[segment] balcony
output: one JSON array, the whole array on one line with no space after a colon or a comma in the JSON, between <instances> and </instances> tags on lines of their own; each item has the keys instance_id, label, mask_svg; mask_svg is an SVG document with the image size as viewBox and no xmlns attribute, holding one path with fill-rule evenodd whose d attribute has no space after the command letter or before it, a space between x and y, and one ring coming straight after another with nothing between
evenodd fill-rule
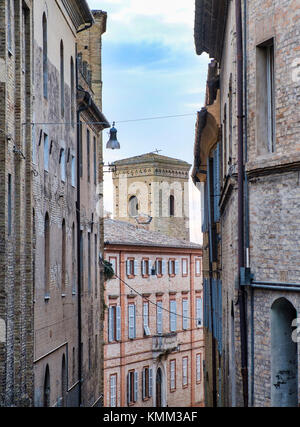
<instances>
[{"instance_id":1,"label":"balcony","mask_svg":"<svg viewBox=\"0 0 300 427\"><path fill-rule=\"evenodd\" d=\"M152 339L153 339L152 348L153 355L154 357L158 357L160 355L172 352L178 350L179 347L177 338L177 334L178 333L174 332L172 333L157 335L153 336Z\"/></svg>"}]
</instances>

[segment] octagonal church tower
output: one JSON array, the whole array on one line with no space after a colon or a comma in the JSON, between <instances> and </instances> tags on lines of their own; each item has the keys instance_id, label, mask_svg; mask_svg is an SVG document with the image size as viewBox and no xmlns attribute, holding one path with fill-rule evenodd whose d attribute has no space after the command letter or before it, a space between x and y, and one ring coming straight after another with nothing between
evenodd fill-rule
<instances>
[{"instance_id":1,"label":"octagonal church tower","mask_svg":"<svg viewBox=\"0 0 300 427\"><path fill-rule=\"evenodd\" d=\"M154 153L148 153L143 155L133 157L114 162L115 170L113 173L114 195L114 218L118 220L125 221L180 239L190 240L189 219L189 173L191 165L184 161L164 156Z\"/></svg>"}]
</instances>

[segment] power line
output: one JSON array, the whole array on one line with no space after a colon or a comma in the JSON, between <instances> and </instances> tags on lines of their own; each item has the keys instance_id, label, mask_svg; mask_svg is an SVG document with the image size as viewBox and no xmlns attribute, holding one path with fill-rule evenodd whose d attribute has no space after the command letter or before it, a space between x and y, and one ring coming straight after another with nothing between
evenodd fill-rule
<instances>
[{"instance_id":1,"label":"power line","mask_svg":"<svg viewBox=\"0 0 300 427\"><path fill-rule=\"evenodd\" d=\"M146 299L148 302L164 311L168 312L170 314L177 315L175 316L180 317L186 319L198 321L199 319L197 318L181 315L171 311L165 308L150 300L148 296L147 298L137 291L122 279L116 274L113 275L117 278L129 288L144 300ZM105 265L102 258L100 258L100 262L101 262L103 266Z\"/></svg>"}]
</instances>

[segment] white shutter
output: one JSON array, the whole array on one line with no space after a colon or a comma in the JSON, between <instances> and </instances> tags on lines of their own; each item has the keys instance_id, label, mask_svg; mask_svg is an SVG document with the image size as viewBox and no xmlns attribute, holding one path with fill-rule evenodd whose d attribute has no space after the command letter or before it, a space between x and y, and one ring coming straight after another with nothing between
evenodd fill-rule
<instances>
[{"instance_id":1,"label":"white shutter","mask_svg":"<svg viewBox=\"0 0 300 427\"><path fill-rule=\"evenodd\" d=\"M175 389L175 361L171 361L170 364L171 364L170 367L170 378L171 376L170 381L170 385L172 390Z\"/></svg>"},{"instance_id":2,"label":"white shutter","mask_svg":"<svg viewBox=\"0 0 300 427\"><path fill-rule=\"evenodd\" d=\"M145 370L146 369L143 369L142 374L142 399L145 400L146 396L145 383L146 385Z\"/></svg>"},{"instance_id":3,"label":"white shutter","mask_svg":"<svg viewBox=\"0 0 300 427\"><path fill-rule=\"evenodd\" d=\"M144 301L143 307L144 311L143 315L144 319L144 327L148 327L149 325L148 311L149 307L149 303L145 302Z\"/></svg>"},{"instance_id":4,"label":"white shutter","mask_svg":"<svg viewBox=\"0 0 300 427\"><path fill-rule=\"evenodd\" d=\"M130 262L128 259L126 262L126 270L127 276L130 276Z\"/></svg>"},{"instance_id":5,"label":"white shutter","mask_svg":"<svg viewBox=\"0 0 300 427\"><path fill-rule=\"evenodd\" d=\"M179 262L177 259L175 262L175 275L178 275L179 273Z\"/></svg>"},{"instance_id":6,"label":"white shutter","mask_svg":"<svg viewBox=\"0 0 300 427\"><path fill-rule=\"evenodd\" d=\"M177 314L176 307L176 301L170 301L170 331L172 332L176 332L177 328L177 317L176 312Z\"/></svg>"},{"instance_id":7,"label":"white shutter","mask_svg":"<svg viewBox=\"0 0 300 427\"><path fill-rule=\"evenodd\" d=\"M138 400L138 372L135 371L134 374L134 401L137 402Z\"/></svg>"},{"instance_id":8,"label":"white shutter","mask_svg":"<svg viewBox=\"0 0 300 427\"><path fill-rule=\"evenodd\" d=\"M113 374L110 378L110 406L112 407L116 407L116 376L114 375Z\"/></svg>"},{"instance_id":9,"label":"white shutter","mask_svg":"<svg viewBox=\"0 0 300 427\"><path fill-rule=\"evenodd\" d=\"M137 276L138 274L138 262L136 259L134 262L134 275Z\"/></svg>"},{"instance_id":10,"label":"white shutter","mask_svg":"<svg viewBox=\"0 0 300 427\"><path fill-rule=\"evenodd\" d=\"M145 273L145 260L142 260L141 264L142 270L142 274L144 277Z\"/></svg>"},{"instance_id":11,"label":"white shutter","mask_svg":"<svg viewBox=\"0 0 300 427\"><path fill-rule=\"evenodd\" d=\"M184 330L188 329L188 300L183 300L182 303L182 312L184 317L183 318L183 328Z\"/></svg>"},{"instance_id":12,"label":"white shutter","mask_svg":"<svg viewBox=\"0 0 300 427\"><path fill-rule=\"evenodd\" d=\"M152 397L153 391L153 371L151 367L149 370L149 397Z\"/></svg>"},{"instance_id":13,"label":"white shutter","mask_svg":"<svg viewBox=\"0 0 300 427\"><path fill-rule=\"evenodd\" d=\"M183 270L183 275L187 275L188 274L187 267L187 261L188 260L184 259L182 264L183 268L182 266Z\"/></svg>"},{"instance_id":14,"label":"white shutter","mask_svg":"<svg viewBox=\"0 0 300 427\"><path fill-rule=\"evenodd\" d=\"M169 260L168 265L169 275L172 274L172 262L173 261Z\"/></svg>"},{"instance_id":15,"label":"white shutter","mask_svg":"<svg viewBox=\"0 0 300 427\"><path fill-rule=\"evenodd\" d=\"M196 303L196 313L197 323L197 327L200 327L202 324L203 306L202 302L202 298L197 298Z\"/></svg>"},{"instance_id":16,"label":"white shutter","mask_svg":"<svg viewBox=\"0 0 300 427\"><path fill-rule=\"evenodd\" d=\"M201 356L202 355L198 354L196 360L196 378L197 382L200 382L201 380Z\"/></svg>"},{"instance_id":17,"label":"white shutter","mask_svg":"<svg viewBox=\"0 0 300 427\"><path fill-rule=\"evenodd\" d=\"M152 271L151 273L152 265L152 261L151 260L147 261L149 262L148 266L149 270L149 274L151 277Z\"/></svg>"},{"instance_id":18,"label":"white shutter","mask_svg":"<svg viewBox=\"0 0 300 427\"><path fill-rule=\"evenodd\" d=\"M164 260L162 260L162 275L165 275L166 273L166 261Z\"/></svg>"},{"instance_id":19,"label":"white shutter","mask_svg":"<svg viewBox=\"0 0 300 427\"><path fill-rule=\"evenodd\" d=\"M116 311L116 324L117 322L116 329L116 340L119 341L121 340L121 307L119 306L117 306Z\"/></svg>"},{"instance_id":20,"label":"white shutter","mask_svg":"<svg viewBox=\"0 0 300 427\"><path fill-rule=\"evenodd\" d=\"M135 332L136 328L135 321L135 305L132 304L128 306L129 324L129 337L130 339L134 339L135 337Z\"/></svg>"},{"instance_id":21,"label":"white shutter","mask_svg":"<svg viewBox=\"0 0 300 427\"><path fill-rule=\"evenodd\" d=\"M160 334L162 333L162 302L158 302L157 305L157 333Z\"/></svg>"},{"instance_id":22,"label":"white shutter","mask_svg":"<svg viewBox=\"0 0 300 427\"><path fill-rule=\"evenodd\" d=\"M114 322L114 311L113 307L109 307L109 342L115 341L114 340Z\"/></svg>"},{"instance_id":23,"label":"white shutter","mask_svg":"<svg viewBox=\"0 0 300 427\"><path fill-rule=\"evenodd\" d=\"M188 384L187 375L187 362L188 362L187 358L183 358L183 366L182 364L183 370L183 385L187 385Z\"/></svg>"}]
</instances>

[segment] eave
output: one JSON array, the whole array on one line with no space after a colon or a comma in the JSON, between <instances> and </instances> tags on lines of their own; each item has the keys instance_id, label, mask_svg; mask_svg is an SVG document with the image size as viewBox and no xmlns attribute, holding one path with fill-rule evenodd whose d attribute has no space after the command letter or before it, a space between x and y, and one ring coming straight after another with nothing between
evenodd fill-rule
<instances>
[{"instance_id":1,"label":"eave","mask_svg":"<svg viewBox=\"0 0 300 427\"><path fill-rule=\"evenodd\" d=\"M77 32L94 23L94 18L86 0L61 0Z\"/></svg>"},{"instance_id":2,"label":"eave","mask_svg":"<svg viewBox=\"0 0 300 427\"><path fill-rule=\"evenodd\" d=\"M219 62L221 61L223 44L227 17L228 0L196 0L195 5L195 24L194 33L196 52L199 56L204 52L208 53L210 57L215 59Z\"/></svg>"}]
</instances>

